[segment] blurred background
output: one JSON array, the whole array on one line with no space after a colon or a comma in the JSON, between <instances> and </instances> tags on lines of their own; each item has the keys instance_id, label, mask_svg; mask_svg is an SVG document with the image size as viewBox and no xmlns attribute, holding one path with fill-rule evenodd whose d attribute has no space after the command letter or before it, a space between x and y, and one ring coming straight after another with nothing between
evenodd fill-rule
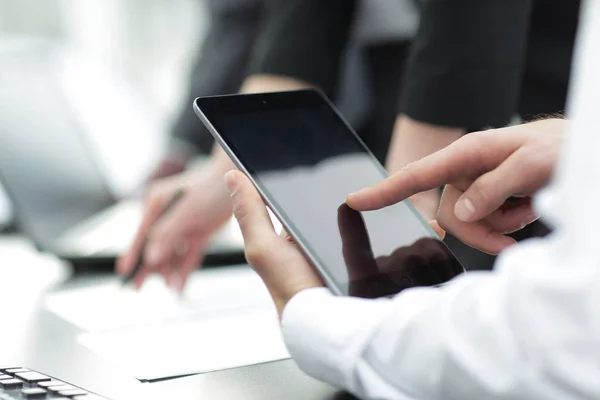
<instances>
[{"instance_id":1,"label":"blurred background","mask_svg":"<svg viewBox=\"0 0 600 400\"><path fill-rule=\"evenodd\" d=\"M211 223L199 230L195 219L183 217L171 224L182 238L184 231L216 235L221 222L230 217L231 207L221 207L222 179L214 179L230 166L213 158L208 170L175 176L210 152L213 140L191 109L193 97L240 92L289 90L316 86L322 89L390 172L441 148L467 133L564 111L574 37L578 21L579 2L557 2L557 7L547 7L545 3L505 5L496 9L481 8L481 21L468 13L447 23L444 1L427 9L421 0L308 1L218 0L113 0L91 1L63 0L0 0L0 183L0 231L17 232L41 250L76 265L97 262L113 270L115 258L139 259L140 247L131 246L134 237L146 238L149 225L140 223L153 210L143 209L141 199L157 208L176 187L198 190L197 213L210 209ZM446 242L464 263L475 269L490 269L494 259L449 238ZM237 223L230 221L223 236L225 246L213 253L243 255ZM434 189L412 200L428 219L435 217L440 193ZM468 44L454 24L467 27L473 23L483 34ZM534 224L521 232L519 238L548 233ZM464 51L470 56L462 69L453 67ZM161 202L151 197L163 192ZM156 180L171 175L173 180Z\"/></svg>"},{"instance_id":2,"label":"blurred background","mask_svg":"<svg viewBox=\"0 0 600 400\"><path fill-rule=\"evenodd\" d=\"M17 56L21 61L34 58L58 84L57 96L64 97L69 108L78 119L81 133L89 143L115 195L121 197L137 190L156 162L166 144L167 132L183 100L189 70L206 30L207 18L203 2L196 0L113 0L93 1L63 0L0 0L0 92L9 84L16 84L15 79L28 80L27 71L8 62ZM6 227L11 220L12 208L4 190L0 186L0 227ZM10 98L0 96L0 110L11 110ZM6 135L7 125L2 125L0 135ZM56 152L67 151L57 143ZM32 110L45 105L37 103Z\"/></svg>"}]
</instances>

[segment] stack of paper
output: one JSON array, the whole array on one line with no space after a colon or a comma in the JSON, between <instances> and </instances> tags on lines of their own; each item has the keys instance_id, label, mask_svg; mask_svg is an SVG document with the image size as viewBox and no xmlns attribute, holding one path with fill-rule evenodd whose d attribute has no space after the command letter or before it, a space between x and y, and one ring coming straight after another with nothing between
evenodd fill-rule
<instances>
[{"instance_id":1,"label":"stack of paper","mask_svg":"<svg viewBox=\"0 0 600 400\"><path fill-rule=\"evenodd\" d=\"M140 293L122 288L116 279L94 286L66 291L50 295L46 301L46 307L86 332L80 336L80 341L101 356L131 371L132 375L141 380L151 380L194 373L218 370L289 358L281 337L276 312L265 286L260 279L250 268L245 266L199 271L191 278L185 299L180 299L165 287L158 277L151 279Z\"/></svg>"}]
</instances>

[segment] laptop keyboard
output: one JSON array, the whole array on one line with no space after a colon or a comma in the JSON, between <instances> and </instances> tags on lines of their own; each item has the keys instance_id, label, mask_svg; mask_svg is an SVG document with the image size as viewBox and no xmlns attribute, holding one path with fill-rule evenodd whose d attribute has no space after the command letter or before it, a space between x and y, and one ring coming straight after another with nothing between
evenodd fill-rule
<instances>
[{"instance_id":1,"label":"laptop keyboard","mask_svg":"<svg viewBox=\"0 0 600 400\"><path fill-rule=\"evenodd\" d=\"M79 387L53 378L35 371L26 368L16 367L11 368L0 368L0 400L48 399L57 400L108 400L105 398L89 392Z\"/></svg>"}]
</instances>

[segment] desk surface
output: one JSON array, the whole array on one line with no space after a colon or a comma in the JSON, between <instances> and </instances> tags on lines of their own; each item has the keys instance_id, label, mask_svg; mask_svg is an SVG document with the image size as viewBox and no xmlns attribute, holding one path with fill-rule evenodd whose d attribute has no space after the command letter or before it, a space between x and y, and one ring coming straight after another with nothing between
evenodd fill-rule
<instances>
[{"instance_id":1,"label":"desk surface","mask_svg":"<svg viewBox=\"0 0 600 400\"><path fill-rule=\"evenodd\" d=\"M116 399L154 398L187 399L292 399L352 399L353 397L303 374L291 360L287 360L186 377L148 384L140 382L118 367L107 362L79 343L75 337L83 331L43 308L43 304L39 300L44 292L56 288L65 283L70 284L68 267L52 257L37 254L28 243L16 238L0 238L0 300L3 305L3 328L0 332L0 364L29 367Z\"/></svg>"}]
</instances>

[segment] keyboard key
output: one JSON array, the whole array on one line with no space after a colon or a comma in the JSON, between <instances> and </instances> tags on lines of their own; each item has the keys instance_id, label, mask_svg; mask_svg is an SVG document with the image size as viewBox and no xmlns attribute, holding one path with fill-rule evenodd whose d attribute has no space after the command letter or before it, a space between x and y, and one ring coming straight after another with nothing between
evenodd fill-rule
<instances>
[{"instance_id":1,"label":"keyboard key","mask_svg":"<svg viewBox=\"0 0 600 400\"><path fill-rule=\"evenodd\" d=\"M5 371L8 369L13 369L22 368L20 367L13 366L11 367L4 367L0 368L0 371L4 372Z\"/></svg>"},{"instance_id":2,"label":"keyboard key","mask_svg":"<svg viewBox=\"0 0 600 400\"><path fill-rule=\"evenodd\" d=\"M8 380L4 380L0 381L0 388L7 390L11 390L18 389L22 388L23 384L22 380L16 379L10 379Z\"/></svg>"},{"instance_id":3,"label":"keyboard key","mask_svg":"<svg viewBox=\"0 0 600 400\"><path fill-rule=\"evenodd\" d=\"M21 379L30 384L45 381L49 381L52 379L49 377L44 375L37 372L29 371L31 372L26 372L16 373L15 376L20 379Z\"/></svg>"},{"instance_id":4,"label":"keyboard key","mask_svg":"<svg viewBox=\"0 0 600 400\"><path fill-rule=\"evenodd\" d=\"M65 385L53 386L47 387L47 390L52 393L58 393L61 391L77 389L75 386L64 384Z\"/></svg>"},{"instance_id":5,"label":"keyboard key","mask_svg":"<svg viewBox=\"0 0 600 400\"><path fill-rule=\"evenodd\" d=\"M43 389L37 388L30 388L26 389L23 389L21 392L22 396L26 399L45 399L47 395L47 391Z\"/></svg>"},{"instance_id":6,"label":"keyboard key","mask_svg":"<svg viewBox=\"0 0 600 400\"><path fill-rule=\"evenodd\" d=\"M60 391L58 394L61 396L68 397L83 396L88 394L88 392L80 389L71 389L73 390L68 390Z\"/></svg>"},{"instance_id":7,"label":"keyboard key","mask_svg":"<svg viewBox=\"0 0 600 400\"><path fill-rule=\"evenodd\" d=\"M61 386L66 385L65 383L57 380L49 380L51 381L46 381L38 382L37 385L43 388L48 388L54 386Z\"/></svg>"},{"instance_id":8,"label":"keyboard key","mask_svg":"<svg viewBox=\"0 0 600 400\"><path fill-rule=\"evenodd\" d=\"M35 371L26 368L18 367L11 367L9 368L0 368L0 400L25 400L29 399L66 400L108 400L96 394L91 394L80 388L52 378Z\"/></svg>"},{"instance_id":9,"label":"keyboard key","mask_svg":"<svg viewBox=\"0 0 600 400\"><path fill-rule=\"evenodd\" d=\"M17 368L8 368L4 370L5 373L13 375L12 374L23 372L30 372L31 370L24 368L19 367Z\"/></svg>"}]
</instances>

